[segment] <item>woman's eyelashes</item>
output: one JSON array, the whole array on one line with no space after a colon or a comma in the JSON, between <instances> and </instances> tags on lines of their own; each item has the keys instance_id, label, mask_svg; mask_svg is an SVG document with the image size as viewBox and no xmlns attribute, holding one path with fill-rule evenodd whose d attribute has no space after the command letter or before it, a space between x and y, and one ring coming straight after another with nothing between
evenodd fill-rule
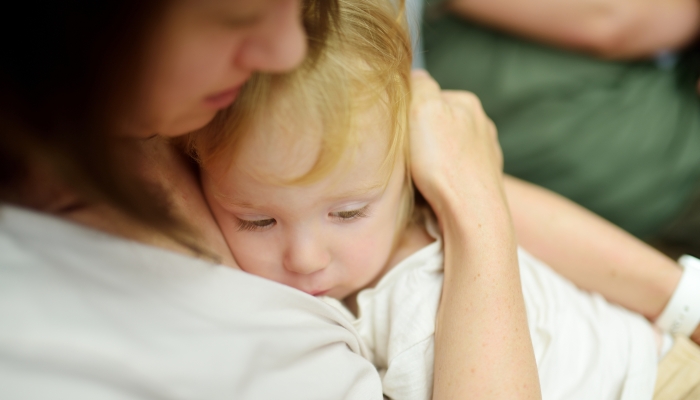
<instances>
[{"instance_id":1,"label":"woman's eyelashes","mask_svg":"<svg viewBox=\"0 0 700 400\"><path fill-rule=\"evenodd\" d=\"M329 215L334 218L341 221L348 221L360 218L368 217L367 212L369 205L365 205L365 206L359 209L353 210L332 212Z\"/></svg>"},{"instance_id":2,"label":"woman's eyelashes","mask_svg":"<svg viewBox=\"0 0 700 400\"><path fill-rule=\"evenodd\" d=\"M271 227L276 224L276 219L247 220L244 220L237 217L238 227L238 231L258 231L266 229Z\"/></svg>"}]
</instances>

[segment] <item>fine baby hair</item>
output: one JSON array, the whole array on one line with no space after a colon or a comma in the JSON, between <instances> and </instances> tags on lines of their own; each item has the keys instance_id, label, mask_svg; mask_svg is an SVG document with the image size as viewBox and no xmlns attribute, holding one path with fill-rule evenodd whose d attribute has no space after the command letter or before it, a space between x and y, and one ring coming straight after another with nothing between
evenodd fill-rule
<instances>
[{"instance_id":1,"label":"fine baby hair","mask_svg":"<svg viewBox=\"0 0 700 400\"><path fill-rule=\"evenodd\" d=\"M272 119L285 126L289 121L303 118L303 124L313 123L320 133L320 147L314 166L305 174L280 183L294 185L311 184L323 178L338 165L342 158L350 157L360 144L379 140L362 134L356 127L357 117L373 107L382 107L390 124L387 130L389 137L384 169L388 178L397 160L404 159L406 166L406 179L398 226L403 227L410 221L413 210L414 194L409 172L408 119L410 99L411 44L406 25L403 2L367 0L341 0L338 5L339 17L328 32L325 51L318 57L306 59L294 72L283 74L258 73L246 83L233 106L221 112L207 127L185 138L185 148L205 169L214 163L232 163L242 148L241 141L248 135L265 133L250 128L260 121ZM308 132L297 129L286 133L302 140Z\"/></svg>"},{"instance_id":2,"label":"fine baby hair","mask_svg":"<svg viewBox=\"0 0 700 400\"><path fill-rule=\"evenodd\" d=\"M410 49L401 10L389 1L347 0L339 2L340 18L329 34L327 47L314 62L308 61L288 75L260 74L243 88L236 104L218 116L212 125L190 136L186 147L202 166L202 189L236 262L243 271L316 296L347 317L369 349L372 362L381 371L384 394L393 399L430 400L433 386L434 337L444 278L443 242L435 219L429 216L408 225L413 203L409 166ZM651 398L659 360L653 327L643 317L611 304L598 295L581 290L522 249L518 250L520 280L543 397L549 399L609 399L632 400Z\"/></svg>"},{"instance_id":3,"label":"fine baby hair","mask_svg":"<svg viewBox=\"0 0 700 400\"><path fill-rule=\"evenodd\" d=\"M382 107L389 120L387 151L383 169L388 178L397 160L404 159L408 169L408 117L410 102L410 79L411 51L402 4L398 6L389 1L345 0L339 2L339 17L330 30L326 47L318 58L306 60L295 72L282 75L259 73L245 85L234 105L222 112L205 128L188 136L185 140L186 150L205 168L215 163L232 163L240 150L240 141L251 135L267 135L265 129L252 129L260 122L271 118L283 125L293 121L316 127L312 130L291 130L286 133L301 140L315 132L319 133L320 148L313 166L307 173L281 183L293 185L311 184L324 177L342 161L351 159L353 151L363 142L371 142L373 138L365 136L355 127L358 116L375 107ZM404 226L412 210L413 194L410 177L407 172L401 221Z\"/></svg>"}]
</instances>

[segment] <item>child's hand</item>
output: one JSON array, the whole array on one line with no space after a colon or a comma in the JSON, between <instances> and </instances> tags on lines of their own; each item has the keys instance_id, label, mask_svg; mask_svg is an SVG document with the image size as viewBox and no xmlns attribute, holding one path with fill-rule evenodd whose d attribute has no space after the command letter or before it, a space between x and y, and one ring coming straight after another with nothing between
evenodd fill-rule
<instances>
[{"instance_id":1,"label":"child's hand","mask_svg":"<svg viewBox=\"0 0 700 400\"><path fill-rule=\"evenodd\" d=\"M440 208L440 203L450 196L477 196L482 193L502 197L502 155L494 124L485 114L477 97L472 93L460 91L441 91L436 82L425 71L414 71L412 79L412 89L413 95L410 120L411 170L414 181L417 187L434 208Z\"/></svg>"}]
</instances>

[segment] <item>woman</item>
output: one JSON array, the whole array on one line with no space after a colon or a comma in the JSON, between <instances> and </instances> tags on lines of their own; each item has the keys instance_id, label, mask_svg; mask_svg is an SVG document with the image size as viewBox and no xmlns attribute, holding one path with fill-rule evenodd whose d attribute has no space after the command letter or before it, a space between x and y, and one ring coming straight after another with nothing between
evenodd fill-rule
<instances>
[{"instance_id":1,"label":"woman","mask_svg":"<svg viewBox=\"0 0 700 400\"><path fill-rule=\"evenodd\" d=\"M216 112L234 101L239 87L255 71L283 72L297 65L308 45L310 57L321 50L324 27L333 17L333 3L279 0L254 4L240 0L161 2L117 1L86 5L68 2L15 12L12 21L2 25L5 55L1 69L0 191L3 203L0 220L0 390L16 398L344 398L381 399L379 377L362 355L364 350L354 331L316 299L236 271L235 264L205 203L191 168L165 140L206 124ZM437 213L445 234L446 278L436 337L436 398L538 398L537 374L529 340L515 261L515 240L501 182L500 157L489 122L471 95L441 92L433 81L420 72L414 79L413 159L415 182ZM677 281L677 276L649 302L650 313L660 311ZM215 266L213 259L230 267Z\"/></svg>"},{"instance_id":2,"label":"woman","mask_svg":"<svg viewBox=\"0 0 700 400\"><path fill-rule=\"evenodd\" d=\"M379 376L362 356L364 349L353 329L317 299L239 272L206 205L191 167L166 140L207 124L217 112L233 102L241 85L256 71L279 73L297 66L308 47L310 57L322 50L324 28L334 18L333 2L186 0L166 2L117 1L49 4L37 9L24 4L2 28L4 54L1 70L0 191L3 203L0 221L0 392L14 398L338 398L381 399ZM414 139L426 150L414 153L416 184L436 210L446 234L446 281L436 338L436 398L538 398L539 392L517 273L514 235L500 181L500 157L489 122L470 95L442 95L433 81L419 73L415 88ZM458 290L481 280L478 291Z\"/></svg>"}]
</instances>

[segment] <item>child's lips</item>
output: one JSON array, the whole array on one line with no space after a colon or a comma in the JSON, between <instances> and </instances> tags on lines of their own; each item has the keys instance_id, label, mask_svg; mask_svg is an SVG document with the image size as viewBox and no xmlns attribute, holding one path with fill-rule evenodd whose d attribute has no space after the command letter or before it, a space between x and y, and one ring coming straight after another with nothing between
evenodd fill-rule
<instances>
[{"instance_id":1,"label":"child's lips","mask_svg":"<svg viewBox=\"0 0 700 400\"><path fill-rule=\"evenodd\" d=\"M324 290L322 291L310 291L306 293L313 295L314 296L322 296L326 294L330 290Z\"/></svg>"}]
</instances>

